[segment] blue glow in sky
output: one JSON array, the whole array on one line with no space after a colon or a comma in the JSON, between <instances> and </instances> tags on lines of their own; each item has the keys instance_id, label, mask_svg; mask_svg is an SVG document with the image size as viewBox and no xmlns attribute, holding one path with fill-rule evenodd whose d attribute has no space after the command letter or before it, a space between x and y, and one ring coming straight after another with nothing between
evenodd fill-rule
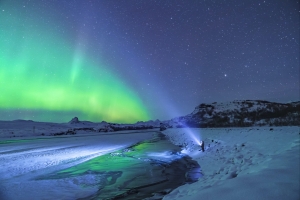
<instances>
[{"instance_id":1,"label":"blue glow in sky","mask_svg":"<svg viewBox=\"0 0 300 200\"><path fill-rule=\"evenodd\" d=\"M20 118L32 119L38 121L66 121L75 115L84 120L100 121L104 120L121 122L154 119L168 119L192 112L193 108L202 103L220 102L236 100L255 99L283 102L299 100L299 1L248 1L230 0L225 2L213 1L129 1L73 1L21 0L17 1L3 0L0 3L0 35L2 39L0 43L0 89L1 95L0 120Z\"/></svg>"}]
</instances>

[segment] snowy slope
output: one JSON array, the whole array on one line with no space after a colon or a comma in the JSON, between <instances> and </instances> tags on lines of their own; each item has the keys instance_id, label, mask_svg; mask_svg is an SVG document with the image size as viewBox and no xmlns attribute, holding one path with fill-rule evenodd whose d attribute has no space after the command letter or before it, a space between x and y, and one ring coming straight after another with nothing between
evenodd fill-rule
<instances>
[{"instance_id":1,"label":"snowy slope","mask_svg":"<svg viewBox=\"0 0 300 200\"><path fill-rule=\"evenodd\" d=\"M67 123L58 123L38 122L27 120L2 121L0 121L0 138L14 138L34 136L57 136L68 135L85 134L101 132L109 132L129 130L141 130L159 128L160 124L160 120L143 122L138 122L134 124L123 124L109 123L104 121L97 123L86 121L81 121L76 117L75 117Z\"/></svg>"},{"instance_id":2,"label":"snowy slope","mask_svg":"<svg viewBox=\"0 0 300 200\"><path fill-rule=\"evenodd\" d=\"M210 127L233 127L256 126L263 126L268 125L283 126L300 125L300 102L286 103L287 104L280 103L256 100L246 100L244 101L236 101L224 103L219 103L215 102L211 104L201 104L195 108L191 114L184 116L175 118L171 120L163 122L168 126L171 127L197 127L201 128Z\"/></svg>"},{"instance_id":3,"label":"snowy slope","mask_svg":"<svg viewBox=\"0 0 300 200\"><path fill-rule=\"evenodd\" d=\"M271 199L300 199L300 163L300 139L299 127L264 127L262 128L224 128L202 129L169 129L164 132L174 144L181 145L184 152L193 157L200 165L204 176L196 183L181 186L165 196L164 200L198 200L203 198L207 200L214 199L232 200L239 199L256 199L260 200ZM194 138L202 139L206 146L205 152L198 151L200 148Z\"/></svg>"}]
</instances>

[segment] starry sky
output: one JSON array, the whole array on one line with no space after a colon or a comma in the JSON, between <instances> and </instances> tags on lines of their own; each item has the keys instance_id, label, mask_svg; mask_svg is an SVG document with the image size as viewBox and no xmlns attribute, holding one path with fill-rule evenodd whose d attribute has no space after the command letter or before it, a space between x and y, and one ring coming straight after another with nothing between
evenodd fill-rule
<instances>
[{"instance_id":1,"label":"starry sky","mask_svg":"<svg viewBox=\"0 0 300 200\"><path fill-rule=\"evenodd\" d=\"M299 101L299 0L228 0L224 1L202 0L164 0L160 1L136 0L121 1L101 0L0 0L0 120L27 119L38 121L66 122L76 115L81 120L129 123L143 120L158 119L163 120L191 113L195 107L201 103L224 102L236 100L256 99L280 102Z\"/></svg>"}]
</instances>

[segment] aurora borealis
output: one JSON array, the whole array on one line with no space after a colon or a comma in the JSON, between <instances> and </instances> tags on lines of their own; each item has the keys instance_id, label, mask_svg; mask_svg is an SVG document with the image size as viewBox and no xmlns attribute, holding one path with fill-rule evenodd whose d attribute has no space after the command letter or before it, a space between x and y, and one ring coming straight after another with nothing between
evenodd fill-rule
<instances>
[{"instance_id":1,"label":"aurora borealis","mask_svg":"<svg viewBox=\"0 0 300 200\"><path fill-rule=\"evenodd\" d=\"M76 114L85 120L97 121L104 120L119 122L135 122L139 120L145 120L149 119L148 113L137 94L114 74L108 70L108 67L99 62L93 62L93 59L84 53L83 47L78 47L73 49L66 39L58 35L48 27L44 26L37 20L33 17L28 19L17 13L9 14L5 10L0 13L0 23L2 26L0 33L0 53L0 112L19 111L19 119L35 119L33 115L39 115L37 120L52 121L63 121L69 120ZM30 27L33 24L38 27Z\"/></svg>"},{"instance_id":2,"label":"aurora borealis","mask_svg":"<svg viewBox=\"0 0 300 200\"><path fill-rule=\"evenodd\" d=\"M236 100L265 100L285 103L299 100L299 1L286 1L276 0L272 1L256 0L251 1L229 0L225 2L217 1L187 1L183 0L165 1L132 0L128 1L94 0L0 0L0 120L29 119L36 121L67 122L76 115L80 120L117 122L122 123L160 119L165 120L191 113L196 106L202 103L225 102Z\"/></svg>"}]
</instances>

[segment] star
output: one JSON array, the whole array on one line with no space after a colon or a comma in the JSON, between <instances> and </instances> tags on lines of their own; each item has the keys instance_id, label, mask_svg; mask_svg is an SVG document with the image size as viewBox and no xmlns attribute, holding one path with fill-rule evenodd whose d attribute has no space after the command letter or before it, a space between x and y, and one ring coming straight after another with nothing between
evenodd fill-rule
<instances>
[{"instance_id":1,"label":"star","mask_svg":"<svg viewBox=\"0 0 300 200\"><path fill-rule=\"evenodd\" d=\"M222 11L223 3L216 1L171 1L167 4L163 1L146 1L132 0L132 4L121 2L118 6L112 1L92 1L79 1L71 6L63 6L57 1L47 1L47 7L44 1L34 0L18 0L18 6L9 1L0 6L0 24L10 24L6 29L0 28L0 35L4 37L0 52L1 61L6 67L0 70L5 74L13 74L14 84L7 84L10 80L8 75L0 78L0 91L16 92L22 99L11 102L9 94L0 99L0 120L6 119L6 106L20 107L22 113L16 116L13 108L11 118L25 118L34 115L37 120L57 120L63 122L69 118L70 111L55 119L53 117L57 111L53 109L54 105L63 112L61 102L63 98L47 100L48 93L64 91L64 97L75 94L88 99L96 99L91 106L82 106L79 98L72 99L72 109L83 109L84 113L90 112L90 114L77 117L87 120L101 120L97 114L91 119L96 103L107 102L116 97L115 93L122 92L127 103L142 107L133 109L137 116L146 116L149 112L149 118L168 119L191 112L194 107L201 103L222 102L241 99L260 99L272 101L276 99L282 102L298 100L299 64L299 27L294 25L299 23L299 1L280 1L254 0L251 5L237 4L235 0L226 0L226 16ZM37 103L31 104L31 99L39 101L46 115L36 114ZM70 80L63 77L71 71L72 85L80 87L69 87L66 83ZM12 57L10 53L21 47L21 51ZM30 76L43 76L48 82L40 78L32 80ZM119 105L111 104L109 109L117 109ZM109 119L100 108L104 121ZM47 63L42 69L38 66L40 62ZM17 12L17 8L23 8L25 12ZM119 86L110 87L109 82ZM109 92L103 95L102 88ZM170 105L162 103L161 98ZM83 8L85 12L76 12ZM252 91L248 91L250 82ZM25 83L30 80L30 87ZM47 95L40 95L48 90ZM279 91L286 91L285 96ZM96 73L102 74L100 79ZM158 93L160 98L154 98ZM59 20L56 16L66 20ZM145 101L145 105L138 103ZM81 91L81 86L86 90ZM232 88L237 89L233 93Z\"/></svg>"}]
</instances>

